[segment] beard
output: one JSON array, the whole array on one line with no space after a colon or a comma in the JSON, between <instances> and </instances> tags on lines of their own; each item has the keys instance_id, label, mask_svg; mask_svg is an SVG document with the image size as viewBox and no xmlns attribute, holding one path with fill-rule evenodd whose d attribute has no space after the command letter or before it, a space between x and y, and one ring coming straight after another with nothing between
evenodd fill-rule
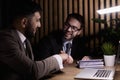
<instances>
[{"instance_id":1,"label":"beard","mask_svg":"<svg viewBox=\"0 0 120 80\"><path fill-rule=\"evenodd\" d=\"M35 35L33 32L26 30L25 32L25 36L28 38L32 38L36 36Z\"/></svg>"},{"instance_id":2,"label":"beard","mask_svg":"<svg viewBox=\"0 0 120 80\"><path fill-rule=\"evenodd\" d=\"M33 29L31 24L27 25L26 24L25 35L27 38L31 38L35 37L34 29Z\"/></svg>"}]
</instances>

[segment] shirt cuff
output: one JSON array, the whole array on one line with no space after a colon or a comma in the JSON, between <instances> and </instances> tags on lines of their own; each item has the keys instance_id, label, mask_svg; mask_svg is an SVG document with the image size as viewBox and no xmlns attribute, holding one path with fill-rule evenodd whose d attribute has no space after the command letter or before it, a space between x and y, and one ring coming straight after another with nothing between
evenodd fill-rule
<instances>
[{"instance_id":1,"label":"shirt cuff","mask_svg":"<svg viewBox=\"0 0 120 80\"><path fill-rule=\"evenodd\" d=\"M56 58L59 65L60 69L63 69L63 61L60 55L54 55L52 56Z\"/></svg>"}]
</instances>

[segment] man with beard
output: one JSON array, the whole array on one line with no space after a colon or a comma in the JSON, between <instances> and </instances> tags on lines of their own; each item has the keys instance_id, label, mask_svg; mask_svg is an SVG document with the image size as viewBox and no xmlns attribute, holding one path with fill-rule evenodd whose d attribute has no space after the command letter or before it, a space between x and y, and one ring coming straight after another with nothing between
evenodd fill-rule
<instances>
[{"instance_id":1,"label":"man with beard","mask_svg":"<svg viewBox=\"0 0 120 80\"><path fill-rule=\"evenodd\" d=\"M40 15L41 10L40 6L33 2L34 1L26 0L12 0L14 1L9 0L11 1L9 2L5 2L10 4L7 5L9 6L7 10L8 10L6 22L9 23L6 25L11 26L7 28L9 29L1 30L0 33L0 80L38 80L44 76L49 75L47 74L51 73L61 70L59 69L63 69L63 65L64 61L68 63L69 64L73 62L73 61L72 57L66 54L62 51L57 54L47 58L41 61L35 61L34 58L31 46L29 41L27 38L35 35L35 34L37 27L41 27L40 18L41 20L41 13Z\"/></svg>"},{"instance_id":2,"label":"man with beard","mask_svg":"<svg viewBox=\"0 0 120 80\"><path fill-rule=\"evenodd\" d=\"M68 15L66 20L64 24L63 30L61 31L56 31L54 32L42 39L38 45L33 47L33 49L35 53L35 57L37 60L41 60L45 58L55 54L61 51L61 50L72 56L75 60L81 60L79 59L86 60L90 59L88 52L89 52L86 46L85 47L85 42L83 38L80 37L80 33L81 34L84 27L84 20L82 16L80 14L76 13L73 13ZM38 52L42 52L43 53L42 55Z\"/></svg>"}]
</instances>

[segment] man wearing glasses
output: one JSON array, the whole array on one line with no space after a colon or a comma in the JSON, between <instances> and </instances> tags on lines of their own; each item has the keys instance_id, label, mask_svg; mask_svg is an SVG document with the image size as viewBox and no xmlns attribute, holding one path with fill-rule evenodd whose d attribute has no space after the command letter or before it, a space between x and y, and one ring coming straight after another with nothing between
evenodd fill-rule
<instances>
[{"instance_id":1,"label":"man wearing glasses","mask_svg":"<svg viewBox=\"0 0 120 80\"><path fill-rule=\"evenodd\" d=\"M85 42L83 38L80 37L80 33L81 34L84 27L84 20L82 16L80 14L76 13L73 13L68 15L66 20L64 24L63 30L61 31L57 31L52 33L48 36L44 38L39 42L42 42L38 44L37 47L34 47L35 56L37 60L41 60L45 58L55 54L61 51L62 50L73 57L73 59L78 60L83 59L81 60L91 59L88 56L87 48L85 46L84 42ZM41 53L43 54L39 54L39 52Z\"/></svg>"}]
</instances>

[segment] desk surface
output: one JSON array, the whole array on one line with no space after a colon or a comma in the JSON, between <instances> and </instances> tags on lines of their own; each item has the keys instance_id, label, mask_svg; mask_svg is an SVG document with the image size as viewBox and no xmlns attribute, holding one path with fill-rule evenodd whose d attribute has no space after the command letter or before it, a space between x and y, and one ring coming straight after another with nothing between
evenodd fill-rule
<instances>
[{"instance_id":1,"label":"desk surface","mask_svg":"<svg viewBox=\"0 0 120 80\"><path fill-rule=\"evenodd\" d=\"M53 74L46 80L78 80L78 79L75 79L74 78L75 75L79 73L81 69L77 68L76 69L76 64L73 64L69 65L65 65L65 68L62 70L63 71L55 74ZM116 68L115 77L114 75L115 79L113 80L120 80L120 65L119 63L116 67ZM79 80L85 80L83 79L79 79Z\"/></svg>"}]
</instances>

